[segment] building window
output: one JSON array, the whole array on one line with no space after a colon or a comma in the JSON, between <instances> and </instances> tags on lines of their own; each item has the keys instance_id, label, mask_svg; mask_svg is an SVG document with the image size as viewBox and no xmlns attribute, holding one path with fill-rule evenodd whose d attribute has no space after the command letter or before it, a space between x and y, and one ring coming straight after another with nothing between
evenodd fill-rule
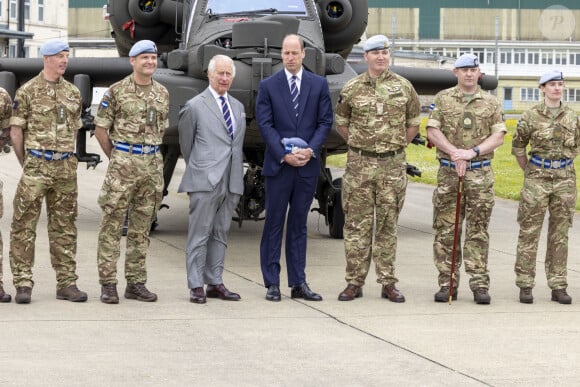
<instances>
[{"instance_id":1,"label":"building window","mask_svg":"<svg viewBox=\"0 0 580 387\"><path fill-rule=\"evenodd\" d=\"M540 60L539 61L540 55L540 53L538 52L528 52L527 57L527 63L530 64L535 64L535 65L539 64Z\"/></svg>"},{"instance_id":2,"label":"building window","mask_svg":"<svg viewBox=\"0 0 580 387\"><path fill-rule=\"evenodd\" d=\"M38 0L38 21L43 22L44 20L44 0Z\"/></svg>"},{"instance_id":3,"label":"building window","mask_svg":"<svg viewBox=\"0 0 580 387\"><path fill-rule=\"evenodd\" d=\"M485 63L489 63L491 64L495 63L495 58L494 60L495 54L495 53L491 51L487 50L486 51L485 55L486 55L485 59Z\"/></svg>"},{"instance_id":4,"label":"building window","mask_svg":"<svg viewBox=\"0 0 580 387\"><path fill-rule=\"evenodd\" d=\"M512 54L511 50L509 51L501 51L500 54L500 63L505 64L511 64L512 62Z\"/></svg>"},{"instance_id":5,"label":"building window","mask_svg":"<svg viewBox=\"0 0 580 387\"><path fill-rule=\"evenodd\" d=\"M3 2L0 0L0 17L2 16L3 6Z\"/></svg>"},{"instance_id":6,"label":"building window","mask_svg":"<svg viewBox=\"0 0 580 387\"><path fill-rule=\"evenodd\" d=\"M541 54L542 60L542 64L549 64L549 65L553 64L553 53L551 52L544 52Z\"/></svg>"},{"instance_id":7,"label":"building window","mask_svg":"<svg viewBox=\"0 0 580 387\"><path fill-rule=\"evenodd\" d=\"M521 88L520 91L520 100L524 102L535 102L539 101L540 94L538 88Z\"/></svg>"},{"instance_id":8,"label":"building window","mask_svg":"<svg viewBox=\"0 0 580 387\"><path fill-rule=\"evenodd\" d=\"M564 96L563 100L566 102L580 102L580 89L576 89L573 88L564 90Z\"/></svg>"},{"instance_id":9,"label":"building window","mask_svg":"<svg viewBox=\"0 0 580 387\"><path fill-rule=\"evenodd\" d=\"M567 63L567 54L564 52L556 52L555 54L554 63L560 65L566 65Z\"/></svg>"},{"instance_id":10,"label":"building window","mask_svg":"<svg viewBox=\"0 0 580 387\"><path fill-rule=\"evenodd\" d=\"M24 16L25 20L30 20L30 0L25 0L24 5Z\"/></svg>"},{"instance_id":11,"label":"building window","mask_svg":"<svg viewBox=\"0 0 580 387\"><path fill-rule=\"evenodd\" d=\"M17 1L15 0L10 0L9 10L10 18L15 19L17 16Z\"/></svg>"},{"instance_id":12,"label":"building window","mask_svg":"<svg viewBox=\"0 0 580 387\"><path fill-rule=\"evenodd\" d=\"M580 53L573 53L569 54L569 64L572 65L580 65Z\"/></svg>"},{"instance_id":13,"label":"building window","mask_svg":"<svg viewBox=\"0 0 580 387\"><path fill-rule=\"evenodd\" d=\"M514 53L514 64L525 64L525 51L523 50L515 50Z\"/></svg>"}]
</instances>

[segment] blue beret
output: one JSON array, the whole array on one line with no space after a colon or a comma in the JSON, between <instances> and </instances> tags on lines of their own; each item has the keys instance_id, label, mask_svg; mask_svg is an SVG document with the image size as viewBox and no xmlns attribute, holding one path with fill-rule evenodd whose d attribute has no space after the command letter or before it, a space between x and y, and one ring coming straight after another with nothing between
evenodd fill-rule
<instances>
[{"instance_id":1,"label":"blue beret","mask_svg":"<svg viewBox=\"0 0 580 387\"><path fill-rule=\"evenodd\" d=\"M146 53L157 53L157 48L154 42L149 40L140 40L133 45L129 53L129 57L135 57L141 54Z\"/></svg>"},{"instance_id":2,"label":"blue beret","mask_svg":"<svg viewBox=\"0 0 580 387\"><path fill-rule=\"evenodd\" d=\"M462 54L456 61L454 65L455 68L468 68L479 67L479 61L477 56L473 54Z\"/></svg>"},{"instance_id":3,"label":"blue beret","mask_svg":"<svg viewBox=\"0 0 580 387\"><path fill-rule=\"evenodd\" d=\"M55 55L63 51L69 51L69 46L66 42L59 39L52 39L44 43L40 48L39 53L44 56L50 56Z\"/></svg>"},{"instance_id":4,"label":"blue beret","mask_svg":"<svg viewBox=\"0 0 580 387\"><path fill-rule=\"evenodd\" d=\"M376 50L388 49L390 45L387 37L383 35L376 35L366 40L366 41L363 48L365 52Z\"/></svg>"},{"instance_id":5,"label":"blue beret","mask_svg":"<svg viewBox=\"0 0 580 387\"><path fill-rule=\"evenodd\" d=\"M557 81L562 81L564 80L562 72L558 70L553 69L555 70L550 70L546 72L541 76L539 81L539 85L543 85L548 82L556 80Z\"/></svg>"}]
</instances>

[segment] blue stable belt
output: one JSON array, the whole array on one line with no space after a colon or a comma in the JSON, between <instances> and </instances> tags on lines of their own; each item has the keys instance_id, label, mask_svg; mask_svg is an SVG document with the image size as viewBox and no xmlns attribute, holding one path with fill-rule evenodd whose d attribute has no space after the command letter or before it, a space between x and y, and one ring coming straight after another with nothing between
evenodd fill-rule
<instances>
[{"instance_id":1,"label":"blue stable belt","mask_svg":"<svg viewBox=\"0 0 580 387\"><path fill-rule=\"evenodd\" d=\"M566 159L568 158L560 159L554 159L556 160L548 159L544 159L538 156L532 155L530 162L535 165L547 169L561 169L566 167L572 165L573 161L572 159Z\"/></svg>"},{"instance_id":2,"label":"blue stable belt","mask_svg":"<svg viewBox=\"0 0 580 387\"><path fill-rule=\"evenodd\" d=\"M121 142L116 142L114 145L115 149L132 154L136 154L140 155L147 154L153 154L159 152L160 148L159 145L137 144L132 144Z\"/></svg>"},{"instance_id":3,"label":"blue stable belt","mask_svg":"<svg viewBox=\"0 0 580 387\"><path fill-rule=\"evenodd\" d=\"M50 150L30 149L29 148L28 153L35 157L50 161L64 160L70 157L75 153L71 152L63 152Z\"/></svg>"},{"instance_id":4,"label":"blue stable belt","mask_svg":"<svg viewBox=\"0 0 580 387\"><path fill-rule=\"evenodd\" d=\"M467 161L467 170L478 169L483 167L487 167L491 165L491 160L482 160L478 161ZM454 162L447 159L440 159L440 165L442 166L449 167L453 169L455 169L456 166Z\"/></svg>"}]
</instances>

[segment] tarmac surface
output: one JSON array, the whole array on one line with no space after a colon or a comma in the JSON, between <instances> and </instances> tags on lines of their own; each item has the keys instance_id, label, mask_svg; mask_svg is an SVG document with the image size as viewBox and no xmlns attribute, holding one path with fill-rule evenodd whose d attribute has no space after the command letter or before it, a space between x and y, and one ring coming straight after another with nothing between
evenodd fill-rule
<instances>
[{"instance_id":1,"label":"tarmac surface","mask_svg":"<svg viewBox=\"0 0 580 387\"><path fill-rule=\"evenodd\" d=\"M245 222L242 228L232 225L224 280L227 287L241 294L242 300L234 303L210 298L205 306L189 303L184 260L188 201L186 195L175 193L184 167L180 159L166 203L171 207L159 213L159 229L152 234L148 262L148 287L160 296L157 303L143 303L122 298L118 306L100 303L96 255L100 210L96 201L107 166L105 161L92 171L79 167L78 265L79 287L90 295L87 303L73 303L55 299L55 277L49 258L45 213L41 217L38 228L32 301L29 305L0 304L0 385L7 386L234 386L385 386L390 385L441 386L579 385L580 319L580 243L578 236L578 216L570 232L569 291L574 300L572 306L551 302L542 264L545 248L545 233L541 239L534 304L519 304L513 269L518 229L516 221L517 202L497 199L490 229L491 306L475 305L463 269L458 300L451 304L432 301L437 287L437 273L432 260L431 186L410 182L405 206L399 222L397 265L398 286L408 301L399 305L380 298L380 289L372 268L364 288L364 297L351 302L339 302L336 297L346 284L344 280L345 260L342 240L330 239L324 219L314 212L310 215L307 276L312 289L324 295L324 302L292 301L288 287L282 286L283 298L279 303L266 302L259 264L259 244L263 222ZM1 157L5 213L0 225L4 238L4 284L9 294L15 295L8 260L9 231L12 213L12 200L21 170L13 153ZM122 258L119 265L119 292L121 296L125 286ZM97 151L99 145L91 138L87 151ZM282 267L282 285L286 284L285 266Z\"/></svg>"}]
</instances>

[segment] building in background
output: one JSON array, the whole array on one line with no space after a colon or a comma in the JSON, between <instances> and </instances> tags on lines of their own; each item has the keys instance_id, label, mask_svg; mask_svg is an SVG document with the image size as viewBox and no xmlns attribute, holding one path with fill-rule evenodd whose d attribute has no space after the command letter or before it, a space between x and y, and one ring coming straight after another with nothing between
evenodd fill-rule
<instances>
[{"instance_id":1,"label":"building in background","mask_svg":"<svg viewBox=\"0 0 580 387\"><path fill-rule=\"evenodd\" d=\"M24 57L38 57L38 51L40 47L46 40L54 38L68 39L68 0L0 0L0 55L3 57L18 57L18 38L24 38ZM19 3L22 7L24 23L24 31L18 31Z\"/></svg>"},{"instance_id":2,"label":"building in background","mask_svg":"<svg viewBox=\"0 0 580 387\"><path fill-rule=\"evenodd\" d=\"M580 2L576 0L559 0L556 6L552 1L538 0L436 0L432 1L414 0L369 0L369 20L366 35L385 34L395 41L394 51L420 52L454 58L464 53L472 53L479 56L482 71L491 75L497 75L499 83L496 93L502 101L505 110L525 110L540 100L538 78L546 69L557 68L561 69L566 80L565 102L580 112L580 31L577 27L580 22Z\"/></svg>"}]
</instances>

